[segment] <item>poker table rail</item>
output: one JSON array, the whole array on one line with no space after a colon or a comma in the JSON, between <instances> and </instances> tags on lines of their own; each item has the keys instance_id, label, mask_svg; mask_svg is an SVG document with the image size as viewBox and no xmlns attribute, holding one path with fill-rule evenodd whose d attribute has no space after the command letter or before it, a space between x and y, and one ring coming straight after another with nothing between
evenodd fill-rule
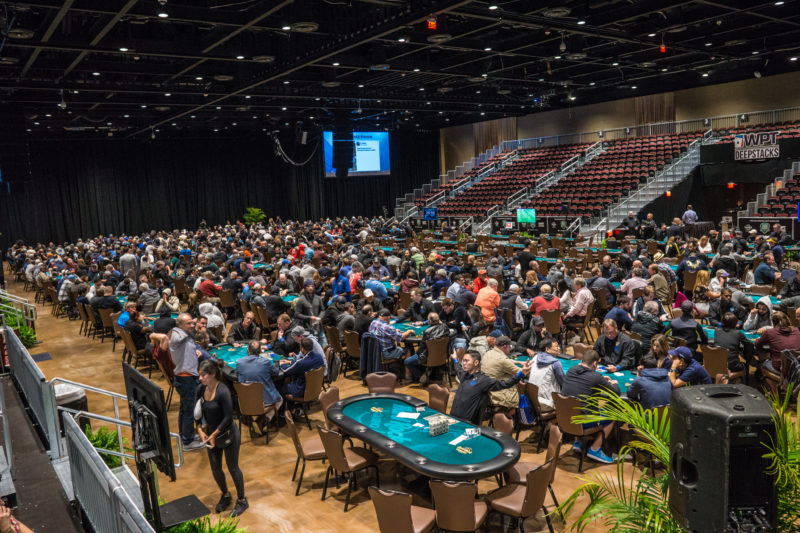
<instances>
[{"instance_id":1,"label":"poker table rail","mask_svg":"<svg viewBox=\"0 0 800 533\"><path fill-rule=\"evenodd\" d=\"M394 400L405 403L412 408L411 412L415 412L418 407L427 407L426 402L408 395L393 393L368 393L349 397L335 403L328 408L327 415L328 419L351 435L385 453L416 472L434 479L453 481L467 481L485 478L504 471L514 465L520 458L521 450L516 440L502 432L486 426L475 426L459 421L458 426L477 427L480 431L480 436L475 438L484 437L493 440L500 448L500 453L486 460L470 464L468 456L464 456L464 462L456 464L436 461L393 440L385 435L346 415L344 411L348 406L365 400ZM455 431L437 437L443 437L441 446L448 446L450 441L459 435ZM438 414L429 408L425 415ZM465 443L477 442L466 439Z\"/></svg>"}]
</instances>

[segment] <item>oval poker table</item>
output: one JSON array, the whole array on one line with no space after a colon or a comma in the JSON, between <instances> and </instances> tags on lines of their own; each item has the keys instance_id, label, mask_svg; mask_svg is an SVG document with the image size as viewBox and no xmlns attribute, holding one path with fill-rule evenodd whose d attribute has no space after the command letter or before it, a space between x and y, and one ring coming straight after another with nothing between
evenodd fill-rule
<instances>
[{"instance_id":1,"label":"oval poker table","mask_svg":"<svg viewBox=\"0 0 800 533\"><path fill-rule=\"evenodd\" d=\"M424 332L428 327L427 322L419 326L415 326L413 322L406 322L390 322L390 325L397 329L400 333L404 333L409 330L410 330L414 333L405 339L405 342L420 342Z\"/></svg>"},{"instance_id":2,"label":"oval poker table","mask_svg":"<svg viewBox=\"0 0 800 533\"><path fill-rule=\"evenodd\" d=\"M494 475L509 468L519 460L520 448L517 442L508 435L489 427L479 426L480 435L467 438L466 429L477 427L432 410L421 400L410 396L393 393L373 393L353 396L334 403L328 410L327 415L330 420L351 435L374 447L415 471L430 478L455 481L474 480ZM435 436L431 436L426 418L433 415L447 416L451 422L448 432Z\"/></svg>"},{"instance_id":3,"label":"oval poker table","mask_svg":"<svg viewBox=\"0 0 800 533\"><path fill-rule=\"evenodd\" d=\"M218 345L213 348L208 350L209 354L218 359L224 362L233 369L235 369L237 361L247 355L247 345L246 343L236 347L231 344L222 344ZM261 354L262 357L268 357L276 364L284 358L281 355L268 351Z\"/></svg>"},{"instance_id":4,"label":"oval poker table","mask_svg":"<svg viewBox=\"0 0 800 533\"><path fill-rule=\"evenodd\" d=\"M144 316L144 321L150 325L152 325L156 319L158 319L161 315L157 313L153 313L155 314L149 314ZM179 315L179 313L171 313L169 318L176 319Z\"/></svg>"}]
</instances>

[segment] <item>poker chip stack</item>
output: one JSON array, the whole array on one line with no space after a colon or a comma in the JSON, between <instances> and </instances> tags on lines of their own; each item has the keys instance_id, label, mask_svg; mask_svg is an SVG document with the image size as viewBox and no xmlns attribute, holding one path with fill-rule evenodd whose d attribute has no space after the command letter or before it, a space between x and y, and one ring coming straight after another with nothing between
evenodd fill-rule
<instances>
[{"instance_id":1,"label":"poker chip stack","mask_svg":"<svg viewBox=\"0 0 800 533\"><path fill-rule=\"evenodd\" d=\"M443 434L449 432L449 423L447 417L440 415L433 415L435 416L425 417L429 425L429 433L431 436L435 436Z\"/></svg>"}]
</instances>

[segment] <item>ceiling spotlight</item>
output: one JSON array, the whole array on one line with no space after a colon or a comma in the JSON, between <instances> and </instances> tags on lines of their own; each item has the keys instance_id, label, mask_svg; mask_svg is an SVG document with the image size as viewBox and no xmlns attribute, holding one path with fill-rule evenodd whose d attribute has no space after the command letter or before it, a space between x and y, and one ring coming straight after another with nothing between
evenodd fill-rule
<instances>
[{"instance_id":1,"label":"ceiling spotlight","mask_svg":"<svg viewBox=\"0 0 800 533\"><path fill-rule=\"evenodd\" d=\"M166 9L167 0L158 0L157 16L160 18L167 18L170 16L169 15Z\"/></svg>"},{"instance_id":2,"label":"ceiling spotlight","mask_svg":"<svg viewBox=\"0 0 800 533\"><path fill-rule=\"evenodd\" d=\"M96 71L91 74L94 76L100 76L100 72L96 72Z\"/></svg>"},{"instance_id":3,"label":"ceiling spotlight","mask_svg":"<svg viewBox=\"0 0 800 533\"><path fill-rule=\"evenodd\" d=\"M333 61L332 66L340 66L340 63L338 62L334 62Z\"/></svg>"},{"instance_id":4,"label":"ceiling spotlight","mask_svg":"<svg viewBox=\"0 0 800 533\"><path fill-rule=\"evenodd\" d=\"M488 8L490 10L497 10L498 8L499 7L495 4L490 4Z\"/></svg>"},{"instance_id":5,"label":"ceiling spotlight","mask_svg":"<svg viewBox=\"0 0 800 533\"><path fill-rule=\"evenodd\" d=\"M561 55L558 55L554 56L554 59L561 59L562 57Z\"/></svg>"},{"instance_id":6,"label":"ceiling spotlight","mask_svg":"<svg viewBox=\"0 0 800 533\"><path fill-rule=\"evenodd\" d=\"M712 43L711 42L707 42L706 41L705 46L708 47L712 46Z\"/></svg>"},{"instance_id":7,"label":"ceiling spotlight","mask_svg":"<svg viewBox=\"0 0 800 533\"><path fill-rule=\"evenodd\" d=\"M654 33L650 33L649 32L648 37L652 37L651 38L656 36L656 34Z\"/></svg>"},{"instance_id":8,"label":"ceiling spotlight","mask_svg":"<svg viewBox=\"0 0 800 533\"><path fill-rule=\"evenodd\" d=\"M127 52L130 50L126 47L120 47L119 50L121 52Z\"/></svg>"},{"instance_id":9,"label":"ceiling spotlight","mask_svg":"<svg viewBox=\"0 0 800 533\"><path fill-rule=\"evenodd\" d=\"M236 58L238 60L242 60L246 57L242 55L237 55Z\"/></svg>"},{"instance_id":10,"label":"ceiling spotlight","mask_svg":"<svg viewBox=\"0 0 800 533\"><path fill-rule=\"evenodd\" d=\"M425 91L425 88L424 87L420 87L419 90L420 91Z\"/></svg>"},{"instance_id":11,"label":"ceiling spotlight","mask_svg":"<svg viewBox=\"0 0 800 533\"><path fill-rule=\"evenodd\" d=\"M784 4L785 2L783 0L779 0L775 2L774 3L775 6L780 6Z\"/></svg>"},{"instance_id":12,"label":"ceiling spotlight","mask_svg":"<svg viewBox=\"0 0 800 533\"><path fill-rule=\"evenodd\" d=\"M798 57L790 57L790 61L797 61L798 59Z\"/></svg>"},{"instance_id":13,"label":"ceiling spotlight","mask_svg":"<svg viewBox=\"0 0 800 533\"><path fill-rule=\"evenodd\" d=\"M485 115L485 112L481 112L480 115L483 116Z\"/></svg>"},{"instance_id":14,"label":"ceiling spotlight","mask_svg":"<svg viewBox=\"0 0 800 533\"><path fill-rule=\"evenodd\" d=\"M663 72L667 72L668 70L669 69L665 67L660 70Z\"/></svg>"},{"instance_id":15,"label":"ceiling spotlight","mask_svg":"<svg viewBox=\"0 0 800 533\"><path fill-rule=\"evenodd\" d=\"M614 62L613 61L612 66L619 66L619 63L618 62Z\"/></svg>"},{"instance_id":16,"label":"ceiling spotlight","mask_svg":"<svg viewBox=\"0 0 800 533\"><path fill-rule=\"evenodd\" d=\"M140 108L147 108L147 105L140 105Z\"/></svg>"},{"instance_id":17,"label":"ceiling spotlight","mask_svg":"<svg viewBox=\"0 0 800 533\"><path fill-rule=\"evenodd\" d=\"M561 40L561 41L559 45L559 49L561 52L565 52L567 48L566 44L564 40L563 34L562 33Z\"/></svg>"},{"instance_id":18,"label":"ceiling spotlight","mask_svg":"<svg viewBox=\"0 0 800 533\"><path fill-rule=\"evenodd\" d=\"M481 77L485 78L489 76L488 75L487 73L483 73L482 75L481 73Z\"/></svg>"},{"instance_id":19,"label":"ceiling spotlight","mask_svg":"<svg viewBox=\"0 0 800 533\"><path fill-rule=\"evenodd\" d=\"M632 84L631 89L637 89L638 87L637 85L633 85Z\"/></svg>"},{"instance_id":20,"label":"ceiling spotlight","mask_svg":"<svg viewBox=\"0 0 800 533\"><path fill-rule=\"evenodd\" d=\"M407 41L406 37L402 36L397 39L399 43L405 43Z\"/></svg>"},{"instance_id":21,"label":"ceiling spotlight","mask_svg":"<svg viewBox=\"0 0 800 533\"><path fill-rule=\"evenodd\" d=\"M281 28L284 31L289 31L291 30L291 26L287 23L284 23Z\"/></svg>"},{"instance_id":22,"label":"ceiling spotlight","mask_svg":"<svg viewBox=\"0 0 800 533\"><path fill-rule=\"evenodd\" d=\"M161 18L168 18L169 16L169 15L165 10L161 9L157 14L158 17Z\"/></svg>"},{"instance_id":23,"label":"ceiling spotlight","mask_svg":"<svg viewBox=\"0 0 800 533\"><path fill-rule=\"evenodd\" d=\"M198 81L202 81L203 79L203 77L202 76L198 76L194 78Z\"/></svg>"},{"instance_id":24,"label":"ceiling spotlight","mask_svg":"<svg viewBox=\"0 0 800 533\"><path fill-rule=\"evenodd\" d=\"M586 21L582 19L581 19L577 21L577 24L580 25L585 25L586 23Z\"/></svg>"},{"instance_id":25,"label":"ceiling spotlight","mask_svg":"<svg viewBox=\"0 0 800 533\"><path fill-rule=\"evenodd\" d=\"M125 114L124 116L123 114L123 118L129 118L130 116L129 114Z\"/></svg>"},{"instance_id":26,"label":"ceiling spotlight","mask_svg":"<svg viewBox=\"0 0 800 533\"><path fill-rule=\"evenodd\" d=\"M285 80L284 79L283 84L286 85L290 84L290 81L289 80Z\"/></svg>"},{"instance_id":27,"label":"ceiling spotlight","mask_svg":"<svg viewBox=\"0 0 800 533\"><path fill-rule=\"evenodd\" d=\"M593 86L597 83L595 82L590 82L589 85L591 86Z\"/></svg>"},{"instance_id":28,"label":"ceiling spotlight","mask_svg":"<svg viewBox=\"0 0 800 533\"><path fill-rule=\"evenodd\" d=\"M759 51L754 51L750 54L754 55L758 55L759 53Z\"/></svg>"},{"instance_id":29,"label":"ceiling spotlight","mask_svg":"<svg viewBox=\"0 0 800 533\"><path fill-rule=\"evenodd\" d=\"M216 106L217 111L218 110L220 110L223 108L220 106Z\"/></svg>"},{"instance_id":30,"label":"ceiling spotlight","mask_svg":"<svg viewBox=\"0 0 800 533\"><path fill-rule=\"evenodd\" d=\"M171 95L171 93L164 93L165 98L166 97L170 97Z\"/></svg>"},{"instance_id":31,"label":"ceiling spotlight","mask_svg":"<svg viewBox=\"0 0 800 533\"><path fill-rule=\"evenodd\" d=\"M702 77L707 77L710 75L706 72L704 73L702 73Z\"/></svg>"},{"instance_id":32,"label":"ceiling spotlight","mask_svg":"<svg viewBox=\"0 0 800 533\"><path fill-rule=\"evenodd\" d=\"M414 67L413 72L419 72L420 70L419 68L415 68Z\"/></svg>"},{"instance_id":33,"label":"ceiling spotlight","mask_svg":"<svg viewBox=\"0 0 800 533\"><path fill-rule=\"evenodd\" d=\"M250 99L251 97L251 95L245 95L244 99L245 98L246 99Z\"/></svg>"},{"instance_id":34,"label":"ceiling spotlight","mask_svg":"<svg viewBox=\"0 0 800 533\"><path fill-rule=\"evenodd\" d=\"M484 46L484 51L491 51L492 49L492 47L490 46L486 46L485 48Z\"/></svg>"},{"instance_id":35,"label":"ceiling spotlight","mask_svg":"<svg viewBox=\"0 0 800 533\"><path fill-rule=\"evenodd\" d=\"M359 89L360 88L364 88L364 85L362 84L358 84Z\"/></svg>"},{"instance_id":36,"label":"ceiling spotlight","mask_svg":"<svg viewBox=\"0 0 800 533\"><path fill-rule=\"evenodd\" d=\"M286 107L282 107L282 110L285 111L288 109Z\"/></svg>"}]
</instances>

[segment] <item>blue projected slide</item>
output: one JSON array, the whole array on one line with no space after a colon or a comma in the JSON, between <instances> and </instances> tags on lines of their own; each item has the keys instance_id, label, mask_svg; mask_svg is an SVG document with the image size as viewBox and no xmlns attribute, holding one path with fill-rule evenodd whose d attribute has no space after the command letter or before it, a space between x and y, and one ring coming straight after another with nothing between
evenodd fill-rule
<instances>
[{"instance_id":1,"label":"blue projected slide","mask_svg":"<svg viewBox=\"0 0 800 533\"><path fill-rule=\"evenodd\" d=\"M353 132L354 154L353 161L348 176L381 175L390 175L389 132L357 132ZM333 166L333 132L325 131L323 135L325 170L326 177L335 177L336 170Z\"/></svg>"}]
</instances>

